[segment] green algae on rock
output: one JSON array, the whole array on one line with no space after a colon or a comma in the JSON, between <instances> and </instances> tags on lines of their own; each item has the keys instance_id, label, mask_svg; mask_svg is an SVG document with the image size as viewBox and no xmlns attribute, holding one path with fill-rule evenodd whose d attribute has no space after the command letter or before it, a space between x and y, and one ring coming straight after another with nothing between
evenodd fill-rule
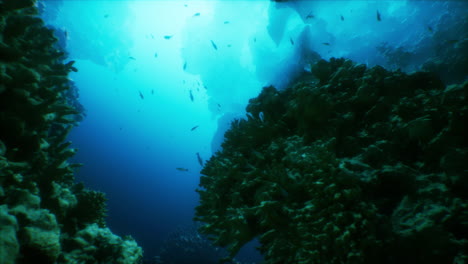
<instances>
[{"instance_id":1,"label":"green algae on rock","mask_svg":"<svg viewBox=\"0 0 468 264\"><path fill-rule=\"evenodd\" d=\"M74 69L71 62L65 63L65 52L55 45L56 39L52 30L47 28L37 14L34 0L16 0L0 2L0 261L5 264L40 263L111 263L130 264L139 263L142 256L142 250L132 238L121 238L113 234L105 225L105 197L103 193L89 190L74 182L74 169L81 164L69 164L67 160L76 153L76 149L70 148L70 142L66 142L66 137L76 123L76 116L82 114L69 104L68 92L72 84L67 74Z\"/></svg>"},{"instance_id":2,"label":"green algae on rock","mask_svg":"<svg viewBox=\"0 0 468 264\"><path fill-rule=\"evenodd\" d=\"M289 263L462 263L468 259L468 210L466 173L468 169L468 98L468 82L447 87L432 73L418 72L408 75L398 71L390 72L378 66L369 69L348 60L332 58L329 62L322 60L311 67L316 81L300 82L282 91L267 86L257 98L251 99L247 109L247 119L235 120L226 134L222 149L205 164L200 181L200 204L196 209L196 220L206 223L199 231L211 237L217 245L226 246L233 257L243 245L254 238L258 238L266 264Z\"/></svg>"}]
</instances>

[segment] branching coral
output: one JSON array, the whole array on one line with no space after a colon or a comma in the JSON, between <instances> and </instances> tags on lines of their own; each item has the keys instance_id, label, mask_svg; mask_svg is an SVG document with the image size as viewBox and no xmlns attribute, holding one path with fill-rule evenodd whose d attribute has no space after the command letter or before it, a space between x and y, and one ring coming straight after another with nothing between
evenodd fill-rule
<instances>
[{"instance_id":1,"label":"branching coral","mask_svg":"<svg viewBox=\"0 0 468 264\"><path fill-rule=\"evenodd\" d=\"M272 87L266 87L258 97L250 101L247 120L235 121L225 136L223 151L219 152L205 164L200 181L200 204L196 209L196 219L207 224L200 230L214 239L217 244L228 247L232 257L249 240L258 236L266 264L289 263L397 263L403 262L423 263L449 263L466 257L468 226L465 220L467 183L463 175L467 170L468 143L466 139L468 119L467 95L468 83L447 87L433 74L420 72L407 75L398 71L390 72L378 66L368 69L344 59L332 59L328 62L323 60L312 67L312 72L318 80L298 83L283 91L277 91ZM259 113L265 117L260 121Z\"/></svg>"}]
</instances>

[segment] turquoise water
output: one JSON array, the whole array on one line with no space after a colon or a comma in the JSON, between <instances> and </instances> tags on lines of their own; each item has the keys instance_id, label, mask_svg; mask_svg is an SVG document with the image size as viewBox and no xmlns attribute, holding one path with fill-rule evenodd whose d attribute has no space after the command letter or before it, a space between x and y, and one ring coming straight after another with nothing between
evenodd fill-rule
<instances>
[{"instance_id":1,"label":"turquoise water","mask_svg":"<svg viewBox=\"0 0 468 264\"><path fill-rule=\"evenodd\" d=\"M69 138L79 150L73 161L85 163L75 177L91 188L105 192L108 198L108 226L119 235L132 235L144 249L146 258L157 255L165 239L180 226L190 226L198 198L195 190L198 185L201 165L220 148L223 134L232 119L242 117L249 99L258 95L262 87L270 84L283 89L303 72L310 70L309 62L334 57L344 57L369 66L381 65L388 69L400 69L407 72L421 69L422 64L433 58L458 49L467 36L465 27L467 4L461 1L306 1L279 3L264 1L44 1L42 15L47 23L61 31L61 42L66 48L78 71L71 76L79 90L81 103L86 110L86 118L72 132ZM240 261L259 261L260 257L249 247L237 256ZM467 76L441 72L446 83L459 81Z\"/></svg>"}]
</instances>

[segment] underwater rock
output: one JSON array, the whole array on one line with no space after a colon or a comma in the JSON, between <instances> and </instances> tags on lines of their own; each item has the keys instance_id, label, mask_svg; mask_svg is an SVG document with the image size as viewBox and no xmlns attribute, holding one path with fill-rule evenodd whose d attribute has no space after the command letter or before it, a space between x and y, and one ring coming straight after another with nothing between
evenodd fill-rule
<instances>
[{"instance_id":1,"label":"underwater rock","mask_svg":"<svg viewBox=\"0 0 468 264\"><path fill-rule=\"evenodd\" d=\"M64 254L60 263L116 263L120 264L131 263L138 263L142 255L142 250L132 238L122 238L114 234L107 228L101 228L96 224L92 224L76 233L75 237L67 241L68 246L72 248L72 250Z\"/></svg>"},{"instance_id":2,"label":"underwater rock","mask_svg":"<svg viewBox=\"0 0 468 264\"><path fill-rule=\"evenodd\" d=\"M18 224L16 218L8 213L8 209L6 205L0 205L0 258L2 261L2 263L8 264L12 264L16 263L16 259L18 258L20 245L17 239L16 235L18 228Z\"/></svg>"},{"instance_id":3,"label":"underwater rock","mask_svg":"<svg viewBox=\"0 0 468 264\"><path fill-rule=\"evenodd\" d=\"M467 258L468 237L467 208L468 182L466 178L468 150L468 111L467 104L468 82L446 87L436 75L426 72L416 72L408 75L399 71L388 71L379 66L371 68L354 64L351 60L333 58L329 61L322 60L313 65L311 73L319 80L300 81L281 91L266 86L257 98L250 99L247 109L247 118L233 121L222 145L222 149L207 161L201 172L199 195L201 204L197 206L195 220L207 223L200 228L200 232L211 237L216 245L227 247L232 258L242 246L254 238L258 237L266 264L287 263L453 263Z\"/></svg>"},{"instance_id":4,"label":"underwater rock","mask_svg":"<svg viewBox=\"0 0 468 264\"><path fill-rule=\"evenodd\" d=\"M75 194L73 194L72 190L54 182L53 184L52 182L53 188L53 193L50 198L56 200L58 206L58 210L56 211L62 212L65 214L77 206L78 202L78 200Z\"/></svg>"},{"instance_id":5,"label":"underwater rock","mask_svg":"<svg viewBox=\"0 0 468 264\"><path fill-rule=\"evenodd\" d=\"M7 200L9 204L13 206L9 211L10 214L15 216L19 224L19 228L17 235L21 244L21 261L26 263L33 261L54 262L60 254L60 230L55 216L46 209L40 209L40 197L32 194L27 190L18 189L16 192L10 192L10 196Z\"/></svg>"},{"instance_id":6,"label":"underwater rock","mask_svg":"<svg viewBox=\"0 0 468 264\"><path fill-rule=\"evenodd\" d=\"M33 258L27 258L25 256L23 261L29 261L33 262L36 261L46 263L52 263L57 260L58 257L61 252L60 241L60 233L58 225L57 226L56 222L54 228L50 230L32 226L25 227L22 235L24 240L21 248L22 254L34 256Z\"/></svg>"},{"instance_id":7,"label":"underwater rock","mask_svg":"<svg viewBox=\"0 0 468 264\"><path fill-rule=\"evenodd\" d=\"M121 239L105 227L106 204L104 194L86 189L83 185L75 183L74 169L80 165L67 162L76 152L66 140L68 134L80 118L83 110L77 102L77 90L68 77L69 72L77 70L73 67L73 61L65 62L65 55L51 29L46 28L42 20L36 16L37 12L35 1L19 0L0 3L0 101L0 262L21 264L34 263L108 263L137 264L142 257L142 250L132 238ZM84 241L85 248L75 241Z\"/></svg>"}]
</instances>

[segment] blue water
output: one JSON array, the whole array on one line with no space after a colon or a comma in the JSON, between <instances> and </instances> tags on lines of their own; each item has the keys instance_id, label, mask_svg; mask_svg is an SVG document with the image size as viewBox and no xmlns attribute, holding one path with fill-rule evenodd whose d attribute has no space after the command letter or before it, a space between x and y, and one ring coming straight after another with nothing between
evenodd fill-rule
<instances>
[{"instance_id":1,"label":"blue water","mask_svg":"<svg viewBox=\"0 0 468 264\"><path fill-rule=\"evenodd\" d=\"M459 32L443 29L466 18L467 3L462 1L303 1L282 4L266 1L63 1L43 1L43 16L47 23L62 30L61 44L67 48L70 60L74 60L79 71L70 75L81 93L79 100L86 110L86 117L68 137L79 150L73 161L85 164L76 174L77 180L83 182L89 187L106 193L108 200L108 226L118 235L132 235L143 248L147 258L156 255L166 237L178 227L191 225L198 199L196 192L201 168L196 153L205 161L219 148L223 133L233 118L242 117L249 99L256 96L263 86L271 84L283 89L301 72L310 68L307 61L319 58L345 57L370 66L381 65L389 69L399 69L409 72L418 69L425 60L437 52L437 44L449 40L460 40ZM391 59L378 50L384 46L403 49L414 55ZM259 261L260 257L249 246L238 255L240 261Z\"/></svg>"}]
</instances>

